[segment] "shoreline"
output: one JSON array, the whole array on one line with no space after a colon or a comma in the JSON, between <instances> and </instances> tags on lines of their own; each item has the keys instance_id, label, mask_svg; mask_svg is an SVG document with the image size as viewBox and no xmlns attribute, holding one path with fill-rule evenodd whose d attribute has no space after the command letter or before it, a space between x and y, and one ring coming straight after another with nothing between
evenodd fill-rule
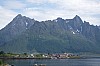
<instances>
[{"instance_id":1,"label":"shoreline","mask_svg":"<svg viewBox=\"0 0 100 66\"><path fill-rule=\"evenodd\" d=\"M1 59L52 59L50 58L0 58Z\"/></svg>"}]
</instances>

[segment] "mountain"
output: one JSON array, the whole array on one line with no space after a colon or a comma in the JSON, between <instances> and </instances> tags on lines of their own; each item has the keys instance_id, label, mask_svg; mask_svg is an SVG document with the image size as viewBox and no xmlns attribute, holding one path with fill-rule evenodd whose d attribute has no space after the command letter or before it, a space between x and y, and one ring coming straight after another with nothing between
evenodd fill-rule
<instances>
[{"instance_id":1,"label":"mountain","mask_svg":"<svg viewBox=\"0 0 100 66\"><path fill-rule=\"evenodd\" d=\"M8 42L9 41L14 40L12 39L19 35L27 29L29 28L34 24L35 20L33 19L31 19L27 17L23 16L20 14L18 14L7 26L0 31L0 39L1 37L0 41L0 45L2 45Z\"/></svg>"},{"instance_id":2,"label":"mountain","mask_svg":"<svg viewBox=\"0 0 100 66\"><path fill-rule=\"evenodd\" d=\"M100 53L100 35L100 27L98 26L90 25L89 22L84 21L84 23L81 18L77 15L72 19L63 19L59 17L59 18L52 20L42 21L40 22L21 15L22 14L19 14L4 28L0 31L0 50L7 52L22 53L26 52L29 53L37 52L44 53L54 53L71 52L85 52Z\"/></svg>"}]
</instances>

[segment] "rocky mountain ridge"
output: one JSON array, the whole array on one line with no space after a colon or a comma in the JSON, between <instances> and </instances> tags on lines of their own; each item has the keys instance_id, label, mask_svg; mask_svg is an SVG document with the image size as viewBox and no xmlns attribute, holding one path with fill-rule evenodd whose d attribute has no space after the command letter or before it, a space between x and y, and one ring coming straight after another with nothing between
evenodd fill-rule
<instances>
[{"instance_id":1,"label":"rocky mountain ridge","mask_svg":"<svg viewBox=\"0 0 100 66\"><path fill-rule=\"evenodd\" d=\"M59 17L59 18L52 20L42 21L40 22L21 15L22 14L19 14L4 28L0 31L0 50L2 50L6 52L17 52L15 53L27 52L31 53L36 51L37 52L46 53L50 52L48 53L69 52L92 52L99 53L100 45L100 31L99 26L90 25L89 22L84 21L84 23L81 18L77 15L72 19L63 19Z\"/></svg>"}]
</instances>

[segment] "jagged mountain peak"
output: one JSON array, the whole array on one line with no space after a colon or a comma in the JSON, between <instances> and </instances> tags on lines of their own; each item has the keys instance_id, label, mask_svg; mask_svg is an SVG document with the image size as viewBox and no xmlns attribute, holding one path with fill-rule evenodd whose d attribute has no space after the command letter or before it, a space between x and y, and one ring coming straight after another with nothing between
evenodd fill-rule
<instances>
[{"instance_id":1,"label":"jagged mountain peak","mask_svg":"<svg viewBox=\"0 0 100 66\"><path fill-rule=\"evenodd\" d=\"M16 15L19 16L23 16L20 14Z\"/></svg>"},{"instance_id":2,"label":"jagged mountain peak","mask_svg":"<svg viewBox=\"0 0 100 66\"><path fill-rule=\"evenodd\" d=\"M26 25L27 26L29 24L33 24L35 20L25 16L23 16L20 14L18 14L9 24L15 25L19 26L17 25Z\"/></svg>"},{"instance_id":3,"label":"jagged mountain peak","mask_svg":"<svg viewBox=\"0 0 100 66\"><path fill-rule=\"evenodd\" d=\"M64 22L65 20L63 18L59 17L56 19L56 22Z\"/></svg>"},{"instance_id":4,"label":"jagged mountain peak","mask_svg":"<svg viewBox=\"0 0 100 66\"><path fill-rule=\"evenodd\" d=\"M84 24L89 25L90 25L90 23L85 21L84 20Z\"/></svg>"},{"instance_id":5,"label":"jagged mountain peak","mask_svg":"<svg viewBox=\"0 0 100 66\"><path fill-rule=\"evenodd\" d=\"M29 28L34 24L35 20L28 18L30 17L23 16L20 14L18 14L9 24L5 26L6 27L2 29L2 31L4 34L8 33L7 37L8 36L10 36L10 35L14 36L19 34L23 32L27 29Z\"/></svg>"},{"instance_id":6,"label":"jagged mountain peak","mask_svg":"<svg viewBox=\"0 0 100 66\"><path fill-rule=\"evenodd\" d=\"M73 19L78 22L82 22L83 23L82 19L77 15L73 18Z\"/></svg>"},{"instance_id":7,"label":"jagged mountain peak","mask_svg":"<svg viewBox=\"0 0 100 66\"><path fill-rule=\"evenodd\" d=\"M80 16L77 15L73 18L76 19L81 19Z\"/></svg>"},{"instance_id":8,"label":"jagged mountain peak","mask_svg":"<svg viewBox=\"0 0 100 66\"><path fill-rule=\"evenodd\" d=\"M75 17L79 17L77 14Z\"/></svg>"},{"instance_id":9,"label":"jagged mountain peak","mask_svg":"<svg viewBox=\"0 0 100 66\"><path fill-rule=\"evenodd\" d=\"M12 21L24 20L28 19L33 20L31 18L24 16L20 14L18 14Z\"/></svg>"},{"instance_id":10,"label":"jagged mountain peak","mask_svg":"<svg viewBox=\"0 0 100 66\"><path fill-rule=\"evenodd\" d=\"M59 20L63 18L59 17L56 19Z\"/></svg>"},{"instance_id":11,"label":"jagged mountain peak","mask_svg":"<svg viewBox=\"0 0 100 66\"><path fill-rule=\"evenodd\" d=\"M14 18L18 18L16 19L20 18L24 17L20 14L19 14Z\"/></svg>"}]
</instances>

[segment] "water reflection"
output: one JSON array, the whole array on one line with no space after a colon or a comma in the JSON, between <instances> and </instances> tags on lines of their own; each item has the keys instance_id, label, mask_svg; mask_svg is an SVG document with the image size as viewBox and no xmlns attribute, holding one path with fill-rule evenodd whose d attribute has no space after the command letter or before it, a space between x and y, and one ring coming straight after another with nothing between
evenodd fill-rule
<instances>
[{"instance_id":1,"label":"water reflection","mask_svg":"<svg viewBox=\"0 0 100 66\"><path fill-rule=\"evenodd\" d=\"M100 66L100 59L34 59L30 60L31 59L27 60L6 60L6 62L10 64L14 64L16 66L33 66L35 64L46 64L46 66Z\"/></svg>"}]
</instances>

